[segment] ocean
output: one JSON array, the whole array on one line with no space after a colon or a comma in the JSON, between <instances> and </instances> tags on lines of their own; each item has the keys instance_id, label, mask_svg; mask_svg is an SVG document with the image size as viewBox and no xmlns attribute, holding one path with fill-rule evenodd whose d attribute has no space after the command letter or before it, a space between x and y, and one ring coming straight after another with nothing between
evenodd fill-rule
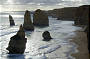
<instances>
[{"instance_id":1,"label":"ocean","mask_svg":"<svg viewBox=\"0 0 90 59\"><path fill-rule=\"evenodd\" d=\"M49 20L49 26L47 27L35 27L35 30L33 32L27 31L25 32L27 40L25 53L23 54L8 54L8 51L6 49L10 40L10 37L14 36L17 32L19 29L19 27L22 23L23 25L24 17L24 13L26 12L22 11L23 12L17 11L13 11L9 12L0 12L0 59L73 59L75 58L70 55L73 53L75 53L79 51L75 48L77 48L77 45L72 42L69 41L73 39L70 38L75 36L75 31L82 29L79 27L73 26L74 22L75 21L69 21L55 20L58 18L54 18L50 16L48 16ZM46 41L42 41L43 37L42 39L42 33L45 31L49 31L51 35L51 36L53 39L51 41L47 42ZM11 27L10 28L9 19L9 14L12 15L13 18L15 23L15 26ZM31 14L31 19L33 19L33 14Z\"/></svg>"}]
</instances>

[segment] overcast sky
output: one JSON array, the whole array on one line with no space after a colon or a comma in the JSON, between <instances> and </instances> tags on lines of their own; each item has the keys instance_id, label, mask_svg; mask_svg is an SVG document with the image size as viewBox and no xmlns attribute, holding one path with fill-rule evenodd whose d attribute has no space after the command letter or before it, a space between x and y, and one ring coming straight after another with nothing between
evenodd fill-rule
<instances>
[{"instance_id":1,"label":"overcast sky","mask_svg":"<svg viewBox=\"0 0 90 59\"><path fill-rule=\"evenodd\" d=\"M41 9L47 10L52 9L66 7L70 7L68 6L73 7L83 5L88 5L86 4L90 5L90 0L0 0L0 10L3 11L14 11L18 10L16 11L20 10L23 11L27 9L30 10L35 10L40 8Z\"/></svg>"}]
</instances>

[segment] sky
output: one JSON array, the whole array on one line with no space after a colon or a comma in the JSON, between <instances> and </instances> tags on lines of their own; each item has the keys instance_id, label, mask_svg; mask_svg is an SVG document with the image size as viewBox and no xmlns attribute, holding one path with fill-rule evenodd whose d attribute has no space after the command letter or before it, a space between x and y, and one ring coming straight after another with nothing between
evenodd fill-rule
<instances>
[{"instance_id":1,"label":"sky","mask_svg":"<svg viewBox=\"0 0 90 59\"><path fill-rule=\"evenodd\" d=\"M49 10L57 8L70 7L75 7L83 5L90 5L90 0L0 0L0 9L1 13L3 11L19 11L32 10L40 9L45 10Z\"/></svg>"}]
</instances>

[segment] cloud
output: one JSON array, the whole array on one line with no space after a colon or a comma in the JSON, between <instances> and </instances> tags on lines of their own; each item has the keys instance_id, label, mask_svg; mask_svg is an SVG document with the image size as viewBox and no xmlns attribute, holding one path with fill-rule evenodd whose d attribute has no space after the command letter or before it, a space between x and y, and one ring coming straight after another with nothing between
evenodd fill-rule
<instances>
[{"instance_id":1,"label":"cloud","mask_svg":"<svg viewBox=\"0 0 90 59\"><path fill-rule=\"evenodd\" d=\"M48 9L53 9L57 8L70 7L68 6L72 7L76 6L74 7L87 4L90 5L90 0L0 0L0 8L3 10L27 10L25 9L33 10L38 9L38 8L47 10Z\"/></svg>"},{"instance_id":2,"label":"cloud","mask_svg":"<svg viewBox=\"0 0 90 59\"><path fill-rule=\"evenodd\" d=\"M63 0L1 0L0 4L11 4L13 3L7 2L10 1L15 2L13 4L23 4L34 3L38 4L39 3L52 4L53 3L54 4L59 3Z\"/></svg>"},{"instance_id":3,"label":"cloud","mask_svg":"<svg viewBox=\"0 0 90 59\"><path fill-rule=\"evenodd\" d=\"M77 3L86 4L90 4L90 0L0 0L1 1L0 4L3 5L9 4L7 5L14 4L16 5L19 4L23 5L22 4L24 5L29 4L35 4L40 5L38 4L43 5L53 5L60 4L61 2L61 4L65 3L68 4Z\"/></svg>"}]
</instances>

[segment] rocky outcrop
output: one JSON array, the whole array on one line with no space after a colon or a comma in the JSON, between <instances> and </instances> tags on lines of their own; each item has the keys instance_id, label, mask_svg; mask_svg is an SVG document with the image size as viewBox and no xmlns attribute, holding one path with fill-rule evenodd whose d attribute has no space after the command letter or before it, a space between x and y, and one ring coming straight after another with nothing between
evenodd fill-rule
<instances>
[{"instance_id":1,"label":"rocky outcrop","mask_svg":"<svg viewBox=\"0 0 90 59\"><path fill-rule=\"evenodd\" d=\"M15 23L12 16L10 14L9 17L10 26L14 26L15 24Z\"/></svg>"},{"instance_id":2,"label":"rocky outcrop","mask_svg":"<svg viewBox=\"0 0 90 59\"><path fill-rule=\"evenodd\" d=\"M34 30L34 26L31 20L31 16L29 11L27 9L24 16L24 21L23 28L26 30L30 31Z\"/></svg>"},{"instance_id":3,"label":"rocky outcrop","mask_svg":"<svg viewBox=\"0 0 90 59\"><path fill-rule=\"evenodd\" d=\"M43 38L43 41L50 41L52 39L49 32L47 31L46 31L42 34Z\"/></svg>"},{"instance_id":4,"label":"rocky outcrop","mask_svg":"<svg viewBox=\"0 0 90 59\"><path fill-rule=\"evenodd\" d=\"M49 20L47 14L43 11L39 9L37 9L34 14L33 17L33 24L37 26L49 26Z\"/></svg>"},{"instance_id":5,"label":"rocky outcrop","mask_svg":"<svg viewBox=\"0 0 90 59\"><path fill-rule=\"evenodd\" d=\"M23 54L25 50L26 46L27 38L25 38L25 33L23 28L22 25L21 25L18 32L17 33L17 34L10 38L10 40L7 48L6 48L9 52L9 54Z\"/></svg>"}]
</instances>

